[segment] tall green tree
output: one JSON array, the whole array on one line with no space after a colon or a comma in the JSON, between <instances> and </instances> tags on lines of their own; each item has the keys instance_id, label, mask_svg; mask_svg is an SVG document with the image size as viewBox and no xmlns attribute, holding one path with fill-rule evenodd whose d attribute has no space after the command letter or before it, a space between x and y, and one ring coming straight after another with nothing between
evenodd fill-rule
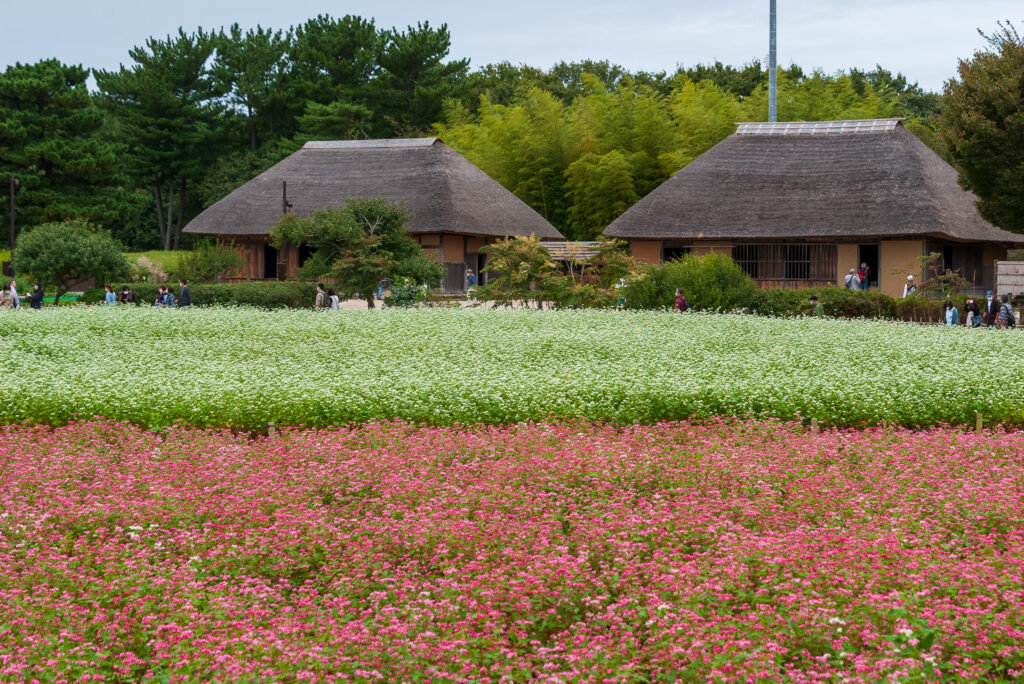
<instances>
[{"instance_id":1,"label":"tall green tree","mask_svg":"<svg viewBox=\"0 0 1024 684\"><path fill-rule=\"evenodd\" d=\"M283 90L286 64L286 56L292 41L292 31L275 31L258 26L243 33L237 22L227 32L221 31L215 36L216 54L211 73L218 82L218 89L227 93L229 103L243 114L248 134L250 149L256 151L258 143L267 142L282 126L287 107Z\"/></svg>"},{"instance_id":2,"label":"tall green tree","mask_svg":"<svg viewBox=\"0 0 1024 684\"><path fill-rule=\"evenodd\" d=\"M18 64L8 67L0 76L0 181L6 191L9 177L17 177L20 182L18 222L23 225L78 219L89 221L109 228L138 207L132 195L124 187L127 180L122 160L127 147L106 137L104 113L94 106L86 86L89 71L79 66L68 66L56 60L46 60L33 64ZM1 202L0 212L7 226L8 202Z\"/></svg>"},{"instance_id":3,"label":"tall green tree","mask_svg":"<svg viewBox=\"0 0 1024 684\"><path fill-rule=\"evenodd\" d=\"M404 31L392 30L387 33L378 60L380 72L374 83L376 104L374 108L379 112L377 132L386 135L407 136L428 133L431 127L441 117L444 100L459 97L466 84L469 59L445 61L450 51L451 39L446 23L435 29L426 21Z\"/></svg>"},{"instance_id":4,"label":"tall green tree","mask_svg":"<svg viewBox=\"0 0 1024 684\"><path fill-rule=\"evenodd\" d=\"M436 284L444 274L441 266L428 258L416 241L409 237L407 227L408 211L380 197L364 199L349 199L343 208L327 208L314 211L309 217L301 218L293 214L286 215L269 235L273 243L279 247L285 244L308 245L314 250L302 269L303 276L314 278L325 276L332 279L343 294L350 296L360 293L366 298L370 309L375 307L374 293L381 279L390 279L397 282L406 278L421 284Z\"/></svg>"},{"instance_id":5,"label":"tall green tree","mask_svg":"<svg viewBox=\"0 0 1024 684\"><path fill-rule=\"evenodd\" d=\"M208 66L217 45L217 37L200 29L189 35L180 28L176 36L162 40L150 38L143 47L135 47L129 53L135 63L129 67L121 66L118 71L95 71L102 102L116 118L125 140L129 145L131 170L140 185L152 188L161 246L165 249L178 249L185 214L187 186L201 177L205 167L214 156L224 122L221 99L226 93L221 82L213 76Z\"/></svg>"},{"instance_id":6,"label":"tall green tree","mask_svg":"<svg viewBox=\"0 0 1024 684\"><path fill-rule=\"evenodd\" d=\"M110 237L107 231L83 221L67 221L36 226L18 236L13 264L18 273L29 274L42 283L56 286L55 305L73 284L94 278L100 281L122 280L130 274L131 268L122 251L122 246Z\"/></svg>"},{"instance_id":7,"label":"tall green tree","mask_svg":"<svg viewBox=\"0 0 1024 684\"><path fill-rule=\"evenodd\" d=\"M978 207L981 214L993 224L1014 232L1024 232L1024 40L1014 26L1000 23L1000 32L985 36L988 47L975 53L971 59L959 61L958 78L947 82L941 117L940 134L961 177L961 183L979 197Z\"/></svg>"}]
</instances>

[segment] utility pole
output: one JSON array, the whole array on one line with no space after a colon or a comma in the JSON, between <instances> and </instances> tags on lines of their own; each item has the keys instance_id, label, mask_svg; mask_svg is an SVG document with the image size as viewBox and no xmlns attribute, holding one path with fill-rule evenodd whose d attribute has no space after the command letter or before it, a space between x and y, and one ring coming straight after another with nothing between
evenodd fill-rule
<instances>
[{"instance_id":1,"label":"utility pole","mask_svg":"<svg viewBox=\"0 0 1024 684\"><path fill-rule=\"evenodd\" d=\"M769 74L769 122L777 122L777 38L776 15L776 0L770 0L770 31L769 62L768 66Z\"/></svg>"}]
</instances>

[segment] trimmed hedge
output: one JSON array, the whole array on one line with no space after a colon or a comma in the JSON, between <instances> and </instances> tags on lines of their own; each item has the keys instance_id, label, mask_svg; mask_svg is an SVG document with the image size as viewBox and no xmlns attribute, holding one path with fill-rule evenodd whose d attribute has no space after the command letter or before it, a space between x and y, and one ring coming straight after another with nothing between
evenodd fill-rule
<instances>
[{"instance_id":1,"label":"trimmed hedge","mask_svg":"<svg viewBox=\"0 0 1024 684\"><path fill-rule=\"evenodd\" d=\"M248 281L234 283L190 285L193 304L197 306L250 306L267 309L294 308L313 308L316 294L315 283L287 281ZM115 284L115 291L120 292L121 288L126 285L134 291L137 305L151 305L157 298L159 283L140 282ZM101 288L93 288L84 292L79 301L88 304L103 303L105 290ZM175 283L170 283L176 298L180 295L180 287Z\"/></svg>"},{"instance_id":2,"label":"trimmed hedge","mask_svg":"<svg viewBox=\"0 0 1024 684\"><path fill-rule=\"evenodd\" d=\"M809 300L812 295L817 295L826 315L841 318L897 319L897 300L883 293L876 291L853 291L833 285L823 287L800 289L760 289L755 291L748 309L753 314L780 317L802 315L810 315L812 308Z\"/></svg>"}]
</instances>

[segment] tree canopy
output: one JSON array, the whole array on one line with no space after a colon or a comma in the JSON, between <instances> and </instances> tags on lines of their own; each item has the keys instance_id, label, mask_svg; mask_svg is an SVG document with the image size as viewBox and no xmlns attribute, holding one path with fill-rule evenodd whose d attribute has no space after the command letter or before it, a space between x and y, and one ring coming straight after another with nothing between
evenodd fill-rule
<instances>
[{"instance_id":1,"label":"tree canopy","mask_svg":"<svg viewBox=\"0 0 1024 684\"><path fill-rule=\"evenodd\" d=\"M713 62L658 72L632 71L606 60L561 61L548 68L506 62L470 68L469 60L452 55L449 27L421 22L386 29L363 17L321 15L287 28L230 26L214 30L182 28L170 36L146 39L128 51L128 60L116 70L95 72L97 93L86 89L89 69L52 60L10 67L0 77L0 173L21 177L22 226L77 218L103 226L138 249L174 248L191 239L180 231L193 216L311 140L404 137L438 135L572 238L591 239L634 202L732 132L735 121L767 119L767 70L756 60L737 66ZM779 69L779 117L788 121L903 116L907 127L941 154L956 152L967 183L976 190L987 183L968 168L968 158L983 159L987 151L971 138L936 134L939 106L960 91L941 96L881 67L826 74L791 66ZM1011 69L992 72L978 83L1015 77ZM985 216L997 216L993 203ZM945 114L951 122L956 103Z\"/></svg>"},{"instance_id":2,"label":"tree canopy","mask_svg":"<svg viewBox=\"0 0 1024 684\"><path fill-rule=\"evenodd\" d=\"M985 37L989 46L959 64L958 78L948 81L942 107L940 136L948 148L951 159L960 172L962 184L979 197L978 210L991 223L1013 232L1024 232L1024 40L1012 24L1000 24L1000 32Z\"/></svg>"},{"instance_id":3,"label":"tree canopy","mask_svg":"<svg viewBox=\"0 0 1024 684\"><path fill-rule=\"evenodd\" d=\"M342 208L321 208L304 219L289 213L272 231L270 237L275 246L307 244L314 250L302 268L302 276L309 278L330 277L341 293L350 297L360 293L367 301L370 308L374 308L374 293L382 280L398 281L407 278L419 284L436 284L444 276L441 267L426 256L418 243L409 236L406 226L408 211L382 198L349 199Z\"/></svg>"},{"instance_id":4,"label":"tree canopy","mask_svg":"<svg viewBox=\"0 0 1024 684\"><path fill-rule=\"evenodd\" d=\"M46 284L52 284L56 287L55 302L74 284L94 277L97 281L125 279L130 273L132 268L122 252L122 246L112 239L107 232L97 227L81 221L68 221L39 225L18 236L14 258L14 265L18 273L25 273Z\"/></svg>"}]
</instances>

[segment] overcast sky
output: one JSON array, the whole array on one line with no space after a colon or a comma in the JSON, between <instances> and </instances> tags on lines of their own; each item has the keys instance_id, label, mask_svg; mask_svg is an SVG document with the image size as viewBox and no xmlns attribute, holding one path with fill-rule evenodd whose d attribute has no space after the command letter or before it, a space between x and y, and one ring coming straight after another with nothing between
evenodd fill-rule
<instances>
[{"instance_id":1,"label":"overcast sky","mask_svg":"<svg viewBox=\"0 0 1024 684\"><path fill-rule=\"evenodd\" d=\"M52 57L94 68L114 68L129 61L128 50L151 36L164 36L180 27L219 28L238 21L244 28L259 25L285 28L320 14L374 16L379 27L405 26L424 20L448 24L453 38L452 57L470 57L472 67L505 60L547 68L559 60L606 59L633 70L670 71L677 66L718 61L735 64L766 57L769 0L618 0L518 0L495 3L477 0L388 1L354 0L342 4L309 0L180 0L157 2L150 0L7 0L0 12L0 65ZM929 90L941 90L944 81L954 76L958 58L967 57L984 45L976 29L992 32L1001 18L1024 26L1024 0L779 0L779 62L830 71L851 67L872 68L876 63L905 74Z\"/></svg>"}]
</instances>

